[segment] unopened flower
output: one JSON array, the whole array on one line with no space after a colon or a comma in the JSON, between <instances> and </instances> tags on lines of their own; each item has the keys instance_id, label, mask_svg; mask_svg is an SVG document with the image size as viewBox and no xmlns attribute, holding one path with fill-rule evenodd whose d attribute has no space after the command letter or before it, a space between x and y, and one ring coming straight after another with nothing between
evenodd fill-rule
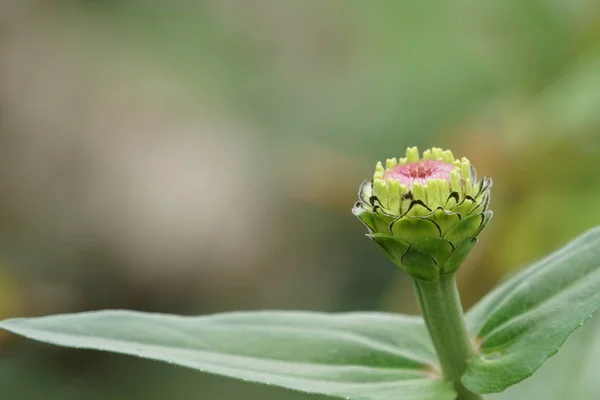
<instances>
[{"instance_id":1,"label":"unopened flower","mask_svg":"<svg viewBox=\"0 0 600 400\"><path fill-rule=\"evenodd\" d=\"M468 159L455 159L451 151L434 148L427 150L420 157L417 147L407 149L405 158L387 160L385 166L380 161L376 166L373 178L364 182L360 187L359 198L352 211L370 230L368 236L380 245L392 261L418 279L435 280L441 275L451 274L456 271L476 242L477 236L492 216L492 212L487 210L490 197L491 179L487 178L478 181Z\"/></svg>"}]
</instances>

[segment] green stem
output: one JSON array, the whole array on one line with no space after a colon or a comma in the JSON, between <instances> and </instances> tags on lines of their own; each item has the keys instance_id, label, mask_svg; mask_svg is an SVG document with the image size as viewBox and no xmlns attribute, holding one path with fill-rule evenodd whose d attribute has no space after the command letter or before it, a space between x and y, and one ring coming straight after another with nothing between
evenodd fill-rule
<instances>
[{"instance_id":1,"label":"green stem","mask_svg":"<svg viewBox=\"0 0 600 400\"><path fill-rule=\"evenodd\" d=\"M413 279L417 296L424 319L440 361L444 377L451 382L458 394L458 400L477 400L484 399L481 395L471 392L462 384L461 377L466 369L468 362L475 354L467 331L459 295L454 275L441 277L438 281L431 282L417 279Z\"/></svg>"}]
</instances>

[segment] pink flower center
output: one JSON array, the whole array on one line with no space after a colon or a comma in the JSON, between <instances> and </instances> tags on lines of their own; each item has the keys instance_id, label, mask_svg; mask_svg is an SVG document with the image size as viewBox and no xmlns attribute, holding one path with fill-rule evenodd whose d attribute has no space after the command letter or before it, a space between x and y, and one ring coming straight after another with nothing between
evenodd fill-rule
<instances>
[{"instance_id":1,"label":"pink flower center","mask_svg":"<svg viewBox=\"0 0 600 400\"><path fill-rule=\"evenodd\" d=\"M450 182L451 180L451 173L455 167L453 164L438 160L420 160L420 161L396 166L386 171L384 175L384 180L394 179L405 185L410 189L411 189L414 183L418 183L422 185L426 185L428 180L433 179L441 179Z\"/></svg>"}]
</instances>

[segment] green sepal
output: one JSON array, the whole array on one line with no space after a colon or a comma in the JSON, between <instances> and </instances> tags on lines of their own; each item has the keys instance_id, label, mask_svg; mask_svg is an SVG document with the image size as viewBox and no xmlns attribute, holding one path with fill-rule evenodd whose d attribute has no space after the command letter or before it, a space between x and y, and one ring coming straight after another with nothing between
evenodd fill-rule
<instances>
[{"instance_id":1,"label":"green sepal","mask_svg":"<svg viewBox=\"0 0 600 400\"><path fill-rule=\"evenodd\" d=\"M442 235L449 231L452 227L456 225L462 219L458 213L448 212L440 208L437 208L430 217L429 215L428 218L435 222L440 228Z\"/></svg>"},{"instance_id":2,"label":"green sepal","mask_svg":"<svg viewBox=\"0 0 600 400\"><path fill-rule=\"evenodd\" d=\"M455 248L453 252L447 260L440 270L440 274L445 275L451 274L457 271L468 255L477 242L477 238L470 238L461 243Z\"/></svg>"},{"instance_id":3,"label":"green sepal","mask_svg":"<svg viewBox=\"0 0 600 400\"><path fill-rule=\"evenodd\" d=\"M411 248L406 251L401 260L403 269L414 278L429 281L435 281L439 279L439 270L436 261L430 255L416 250L411 247Z\"/></svg>"},{"instance_id":4,"label":"green sepal","mask_svg":"<svg viewBox=\"0 0 600 400\"><path fill-rule=\"evenodd\" d=\"M476 200L470 197L466 197L462 202L453 208L452 207L452 211L456 212L464 216L467 215L471 214L473 210L477 207L478 204Z\"/></svg>"},{"instance_id":5,"label":"green sepal","mask_svg":"<svg viewBox=\"0 0 600 400\"><path fill-rule=\"evenodd\" d=\"M410 246L409 244L391 235L380 233L374 233L366 235L373 240L382 247L384 251L390 260L399 267L403 268L402 261L402 257L406 251Z\"/></svg>"},{"instance_id":6,"label":"green sepal","mask_svg":"<svg viewBox=\"0 0 600 400\"><path fill-rule=\"evenodd\" d=\"M484 218L483 222L478 232L477 231L477 235L480 233L490 220L493 216L493 211L490 211L488 210L483 212Z\"/></svg>"},{"instance_id":7,"label":"green sepal","mask_svg":"<svg viewBox=\"0 0 600 400\"><path fill-rule=\"evenodd\" d=\"M428 255L433 258L436 262L438 270L442 268L453 253L454 247L450 242L444 239L438 238L429 238L413 243L410 250L415 250Z\"/></svg>"},{"instance_id":8,"label":"green sepal","mask_svg":"<svg viewBox=\"0 0 600 400\"><path fill-rule=\"evenodd\" d=\"M359 191L359 201L365 206L369 206L369 202L370 198L372 195L372 181L370 180L365 180L361 185Z\"/></svg>"},{"instance_id":9,"label":"green sepal","mask_svg":"<svg viewBox=\"0 0 600 400\"><path fill-rule=\"evenodd\" d=\"M359 218L370 230L372 232L389 232L389 224L383 221L383 219L377 214L361 207L359 203L352 210L353 214Z\"/></svg>"},{"instance_id":10,"label":"green sepal","mask_svg":"<svg viewBox=\"0 0 600 400\"><path fill-rule=\"evenodd\" d=\"M476 237L483 227L487 217L482 213L472 215L467 218L460 221L446 233L443 237L457 246L464 241L470 238Z\"/></svg>"},{"instance_id":11,"label":"green sepal","mask_svg":"<svg viewBox=\"0 0 600 400\"><path fill-rule=\"evenodd\" d=\"M426 218L422 218L402 217L392 223L391 228L392 234L396 237L402 240L410 243L429 238L439 238L441 235L440 228L432 221Z\"/></svg>"},{"instance_id":12,"label":"green sepal","mask_svg":"<svg viewBox=\"0 0 600 400\"><path fill-rule=\"evenodd\" d=\"M422 217L431 214L431 209L426 206L422 201L412 201L408 209L404 214L403 216L410 217Z\"/></svg>"}]
</instances>

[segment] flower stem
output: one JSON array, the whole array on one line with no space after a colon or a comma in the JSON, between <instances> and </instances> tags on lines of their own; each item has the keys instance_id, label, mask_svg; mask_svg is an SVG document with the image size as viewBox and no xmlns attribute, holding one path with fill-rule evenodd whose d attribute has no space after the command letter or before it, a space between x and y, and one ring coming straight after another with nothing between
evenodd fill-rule
<instances>
[{"instance_id":1,"label":"flower stem","mask_svg":"<svg viewBox=\"0 0 600 400\"><path fill-rule=\"evenodd\" d=\"M481 395L471 392L462 384L461 377L466 369L468 362L474 355L474 350L470 341L467 331L462 308L454 274L441 277L436 281L428 281L417 279L413 279L414 286L424 319L440 361L444 377L452 383L458 394L457 400L477 400L484 399Z\"/></svg>"}]
</instances>

